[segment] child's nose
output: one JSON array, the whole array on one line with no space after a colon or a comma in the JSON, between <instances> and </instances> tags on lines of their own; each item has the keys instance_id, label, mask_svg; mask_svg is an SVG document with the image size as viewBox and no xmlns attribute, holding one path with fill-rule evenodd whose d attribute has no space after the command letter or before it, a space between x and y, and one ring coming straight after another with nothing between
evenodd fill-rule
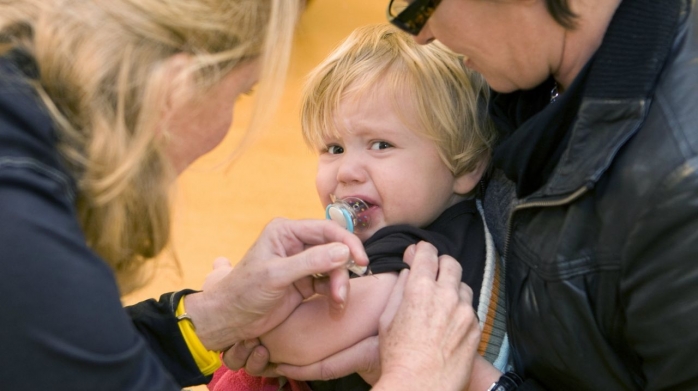
<instances>
[{"instance_id":1,"label":"child's nose","mask_svg":"<svg viewBox=\"0 0 698 391\"><path fill-rule=\"evenodd\" d=\"M360 183L366 180L366 172L364 168L364 161L359 153L345 153L342 157L337 173L337 181L345 184Z\"/></svg>"}]
</instances>

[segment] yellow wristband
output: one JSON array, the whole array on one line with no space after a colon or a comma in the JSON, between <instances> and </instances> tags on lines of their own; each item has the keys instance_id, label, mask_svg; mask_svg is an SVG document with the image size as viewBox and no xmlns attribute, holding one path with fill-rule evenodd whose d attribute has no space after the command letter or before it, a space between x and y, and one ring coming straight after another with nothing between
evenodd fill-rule
<instances>
[{"instance_id":1,"label":"yellow wristband","mask_svg":"<svg viewBox=\"0 0 698 391\"><path fill-rule=\"evenodd\" d=\"M177 306L175 314L179 320L178 325L189 350L202 374L206 376L213 374L221 365L220 352L212 351L206 349L201 342L195 332L195 328L190 317L186 313L184 306L184 297L183 295Z\"/></svg>"}]
</instances>

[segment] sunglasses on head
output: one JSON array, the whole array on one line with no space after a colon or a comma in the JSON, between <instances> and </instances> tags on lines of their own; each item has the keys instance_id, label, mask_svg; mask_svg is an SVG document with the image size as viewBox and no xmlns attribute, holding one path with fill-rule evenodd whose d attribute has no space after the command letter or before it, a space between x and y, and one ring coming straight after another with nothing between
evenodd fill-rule
<instances>
[{"instance_id":1,"label":"sunglasses on head","mask_svg":"<svg viewBox=\"0 0 698 391\"><path fill-rule=\"evenodd\" d=\"M387 15L389 22L404 31L415 36L419 34L429 18L433 13L441 0L391 0L388 6Z\"/></svg>"}]
</instances>

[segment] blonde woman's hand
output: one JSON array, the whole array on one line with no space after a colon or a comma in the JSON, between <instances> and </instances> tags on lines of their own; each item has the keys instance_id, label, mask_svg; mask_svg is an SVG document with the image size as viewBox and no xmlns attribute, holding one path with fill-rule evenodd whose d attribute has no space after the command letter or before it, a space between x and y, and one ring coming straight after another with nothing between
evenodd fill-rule
<instances>
[{"instance_id":1,"label":"blonde woman's hand","mask_svg":"<svg viewBox=\"0 0 698 391\"><path fill-rule=\"evenodd\" d=\"M357 237L335 223L327 220L300 220L276 219L267 225L257 240L235 267L218 260L212 273L204 284L202 292L185 296L185 309L193 319L197 335L206 348L213 350L226 350L237 342L258 337L278 325L305 299L317 293L329 296L336 307L342 307L349 287L349 277L345 265L350 258L363 267L369 263L361 242ZM329 277L317 279L311 276L320 273L328 273Z\"/></svg>"}]
</instances>

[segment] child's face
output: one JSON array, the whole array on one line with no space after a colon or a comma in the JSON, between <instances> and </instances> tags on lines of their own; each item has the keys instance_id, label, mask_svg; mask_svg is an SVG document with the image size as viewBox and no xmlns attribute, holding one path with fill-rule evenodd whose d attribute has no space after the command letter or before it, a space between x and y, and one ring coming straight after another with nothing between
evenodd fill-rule
<instances>
[{"instance_id":1,"label":"child's face","mask_svg":"<svg viewBox=\"0 0 698 391\"><path fill-rule=\"evenodd\" d=\"M423 227L431 223L446 209L464 198L460 195L468 192L478 183L479 175L474 181L467 175L456 178L439 157L435 143L407 128L392 107L402 102L390 102L384 94L366 94L361 98L342 101L335 119L339 127L339 137L324 140L325 148L320 151L316 185L321 201L325 206L331 203L330 194L343 198L350 196L361 198L369 205L370 228L356 234L364 241L381 228L389 225L402 224Z\"/></svg>"}]
</instances>

